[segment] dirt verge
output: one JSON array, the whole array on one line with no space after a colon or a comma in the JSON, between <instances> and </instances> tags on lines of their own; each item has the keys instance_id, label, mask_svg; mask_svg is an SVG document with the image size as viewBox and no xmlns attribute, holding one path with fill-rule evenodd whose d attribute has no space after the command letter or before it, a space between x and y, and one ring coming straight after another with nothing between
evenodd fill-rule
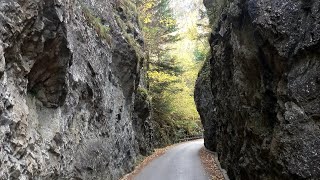
<instances>
[{"instance_id":1,"label":"dirt verge","mask_svg":"<svg viewBox=\"0 0 320 180\"><path fill-rule=\"evenodd\" d=\"M162 155L170 148L175 145L172 145L167 147L159 149L155 149L155 152L149 156L145 157L141 156L139 161L138 159L137 164L138 164L135 168L131 173L127 174L119 180L133 180L134 177L146 166L152 161Z\"/></svg>"},{"instance_id":2,"label":"dirt verge","mask_svg":"<svg viewBox=\"0 0 320 180\"><path fill-rule=\"evenodd\" d=\"M201 161L207 173L208 173L212 180L225 180L223 173L220 169L218 165L215 160L214 156L215 155L209 152L208 152L204 147L200 149L199 153Z\"/></svg>"}]
</instances>

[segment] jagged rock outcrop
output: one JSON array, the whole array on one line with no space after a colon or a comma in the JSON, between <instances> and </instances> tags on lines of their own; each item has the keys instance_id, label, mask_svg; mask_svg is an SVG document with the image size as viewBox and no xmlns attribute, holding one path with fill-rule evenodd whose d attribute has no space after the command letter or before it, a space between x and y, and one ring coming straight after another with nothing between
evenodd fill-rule
<instances>
[{"instance_id":1,"label":"jagged rock outcrop","mask_svg":"<svg viewBox=\"0 0 320 180\"><path fill-rule=\"evenodd\" d=\"M320 56L320 2L315 0L209 0L205 0L213 29L210 41L212 56L204 66L199 75L195 92L195 99L205 130L205 147L217 152L222 165L227 171L230 178L247 180L252 179L318 179L320 175Z\"/></svg>"},{"instance_id":2,"label":"jagged rock outcrop","mask_svg":"<svg viewBox=\"0 0 320 180\"><path fill-rule=\"evenodd\" d=\"M139 86L143 87L142 67L144 59L143 50L143 39L140 34L135 6L130 0L109 0L105 1L91 0L72 1L50 0L6 0L0 2L0 158L0 179L117 179L132 168L139 153L148 154L152 148L152 126L141 126L134 124L148 124L150 112L150 105L148 101L141 100L135 101L140 96L136 93ZM140 134L135 132L144 132L144 141L148 146L141 145Z\"/></svg>"}]
</instances>

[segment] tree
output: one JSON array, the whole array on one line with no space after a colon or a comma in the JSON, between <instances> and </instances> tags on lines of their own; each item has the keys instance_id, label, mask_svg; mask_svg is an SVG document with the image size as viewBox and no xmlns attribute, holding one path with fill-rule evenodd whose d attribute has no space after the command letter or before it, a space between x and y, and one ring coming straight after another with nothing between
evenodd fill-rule
<instances>
[{"instance_id":1,"label":"tree","mask_svg":"<svg viewBox=\"0 0 320 180\"><path fill-rule=\"evenodd\" d=\"M162 138L163 144L171 143L174 139L190 134L195 134L201 132L199 117L193 99L193 92L195 79L200 68L200 63L204 56L204 48L198 46L198 41L203 39L199 38L196 24L191 24L188 30L183 33L178 28L175 17L172 11L169 7L169 0L138 0L138 9L141 13L141 20L145 43L149 54L148 65L149 93L152 97L153 111L153 119L156 124L157 140ZM185 42L193 42L195 46L184 48Z\"/></svg>"}]
</instances>

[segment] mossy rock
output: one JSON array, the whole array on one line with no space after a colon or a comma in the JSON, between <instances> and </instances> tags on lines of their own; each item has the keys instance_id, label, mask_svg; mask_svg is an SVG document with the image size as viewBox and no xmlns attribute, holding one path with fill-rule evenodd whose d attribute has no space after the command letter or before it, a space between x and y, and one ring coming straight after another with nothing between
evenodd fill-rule
<instances>
[{"instance_id":1,"label":"mossy rock","mask_svg":"<svg viewBox=\"0 0 320 180\"><path fill-rule=\"evenodd\" d=\"M110 34L110 27L106 25L102 24L101 18L95 16L91 10L87 7L83 5L82 6L84 15L89 25L90 26L94 29L100 38L106 40L109 45L111 45L112 41L112 37Z\"/></svg>"}]
</instances>

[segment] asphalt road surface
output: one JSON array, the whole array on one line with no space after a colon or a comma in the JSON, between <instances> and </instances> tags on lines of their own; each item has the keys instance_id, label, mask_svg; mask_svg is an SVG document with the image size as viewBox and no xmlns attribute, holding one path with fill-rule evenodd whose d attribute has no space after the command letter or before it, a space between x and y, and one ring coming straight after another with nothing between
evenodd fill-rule
<instances>
[{"instance_id":1,"label":"asphalt road surface","mask_svg":"<svg viewBox=\"0 0 320 180\"><path fill-rule=\"evenodd\" d=\"M196 141L192 141L180 144L170 149L163 155L150 162L133 180L208 180L210 179L202 165L199 155L199 151L203 146L203 140L198 140Z\"/></svg>"}]
</instances>

